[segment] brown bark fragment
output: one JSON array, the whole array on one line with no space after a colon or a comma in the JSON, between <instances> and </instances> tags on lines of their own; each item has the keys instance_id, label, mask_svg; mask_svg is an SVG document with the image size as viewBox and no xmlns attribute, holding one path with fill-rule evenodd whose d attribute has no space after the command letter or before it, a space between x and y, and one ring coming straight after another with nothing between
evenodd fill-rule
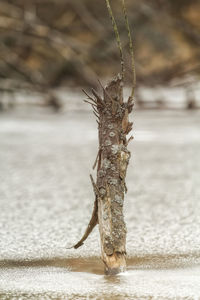
<instances>
[{"instance_id":1,"label":"brown bark fragment","mask_svg":"<svg viewBox=\"0 0 200 300\"><path fill-rule=\"evenodd\" d=\"M83 236L80 241L73 246L74 249L77 249L84 244L84 242L92 231L94 227L95 227L98 222L98 214L97 216L98 207L97 200L95 200L94 205L92 216L87 228Z\"/></svg>"}]
</instances>

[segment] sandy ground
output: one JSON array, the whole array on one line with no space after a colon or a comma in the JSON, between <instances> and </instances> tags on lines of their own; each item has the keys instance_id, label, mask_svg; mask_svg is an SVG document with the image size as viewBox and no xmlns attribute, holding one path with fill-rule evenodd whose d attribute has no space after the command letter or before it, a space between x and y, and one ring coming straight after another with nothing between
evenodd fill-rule
<instances>
[{"instance_id":1,"label":"sandy ground","mask_svg":"<svg viewBox=\"0 0 200 300\"><path fill-rule=\"evenodd\" d=\"M172 111L135 111L133 115L134 125L134 140L130 145L132 157L127 176L128 193L126 197L125 214L128 231L127 239L128 271L114 278L102 275L103 267L99 259L100 251L98 227L79 250L66 249L79 239L87 224L92 210L94 197L89 177L97 150L97 126L92 114L88 112L68 112L61 114L54 114L49 112L24 110L0 115L0 299L166 299L200 299L200 161L199 157L200 141L200 112Z\"/></svg>"}]
</instances>

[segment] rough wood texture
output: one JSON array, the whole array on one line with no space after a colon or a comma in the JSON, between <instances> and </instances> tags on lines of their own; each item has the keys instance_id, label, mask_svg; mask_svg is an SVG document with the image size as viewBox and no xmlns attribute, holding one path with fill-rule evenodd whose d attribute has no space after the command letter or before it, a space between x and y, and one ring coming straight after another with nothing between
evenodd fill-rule
<instances>
[{"instance_id":1,"label":"rough wood texture","mask_svg":"<svg viewBox=\"0 0 200 300\"><path fill-rule=\"evenodd\" d=\"M125 182L126 172L130 157L130 153L127 149L127 141L126 136L132 128L132 124L128 120L128 115L131 111L134 103L130 97L128 102L124 104L123 97L123 83L119 74L118 77L114 79L108 84L104 90L103 99L103 105L97 105L99 116L99 148L100 150L97 174L97 186L100 195L98 198L98 213L99 227L101 239L102 259L105 264L106 273L113 274L124 270L126 266L125 258L126 250L126 226L124 221L123 210L124 194L126 191L126 186Z\"/></svg>"},{"instance_id":2,"label":"rough wood texture","mask_svg":"<svg viewBox=\"0 0 200 300\"><path fill-rule=\"evenodd\" d=\"M133 104L133 100L130 96L126 104L123 100L123 82L120 74L109 83L103 90L103 99L93 90L94 99L87 95L94 110L94 113L97 118L99 134L99 149L94 168L97 164L97 178L96 185L91 177L96 199L94 209L91 220L83 237L73 248L81 246L96 224L99 223L99 227L101 242L102 259L105 265L105 270L106 274L115 274L125 270L126 266L126 226L124 220L123 211L124 195L127 189L125 182L126 172L130 157L130 153L127 148L128 141L126 137L132 128L132 123L129 122L128 115L132 110Z\"/></svg>"}]
</instances>

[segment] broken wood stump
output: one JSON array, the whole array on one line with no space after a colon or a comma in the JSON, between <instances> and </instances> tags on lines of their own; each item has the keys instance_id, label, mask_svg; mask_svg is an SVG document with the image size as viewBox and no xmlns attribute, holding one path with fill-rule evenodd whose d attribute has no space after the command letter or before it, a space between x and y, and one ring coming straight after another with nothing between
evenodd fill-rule
<instances>
[{"instance_id":1,"label":"broken wood stump","mask_svg":"<svg viewBox=\"0 0 200 300\"><path fill-rule=\"evenodd\" d=\"M132 124L128 119L129 114L132 110L133 106L133 98L129 97L128 101L124 103L123 96L123 80L119 74L103 89L103 97L99 96L96 91L92 90L94 98L85 93L88 97L88 102L92 105L94 113L97 118L99 141L99 149L94 168L97 166L97 177L96 184L90 175L93 186L95 195L95 202L92 216L85 233L81 240L74 246L75 249L81 246L98 222L101 242L101 251L102 259L105 265L105 274L116 274L126 269L126 227L123 213L124 195L127 190L125 181L127 168L130 157L130 153L127 148L128 143L132 138L131 136L127 141L127 136L132 128Z\"/></svg>"}]
</instances>

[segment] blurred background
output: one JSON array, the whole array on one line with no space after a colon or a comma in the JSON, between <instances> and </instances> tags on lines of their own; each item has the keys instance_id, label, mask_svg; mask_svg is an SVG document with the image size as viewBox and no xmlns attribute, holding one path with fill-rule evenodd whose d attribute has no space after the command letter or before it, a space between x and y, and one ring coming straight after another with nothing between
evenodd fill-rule
<instances>
[{"instance_id":1,"label":"blurred background","mask_svg":"<svg viewBox=\"0 0 200 300\"><path fill-rule=\"evenodd\" d=\"M57 111L67 105L74 105L78 97L78 106L82 105L77 93L81 92L81 88L98 88L98 77L104 82L120 71L120 62L114 34L106 7L105 1L101 0L1 0L0 5L0 107L1 111L13 108L17 104L25 104L50 106ZM143 108L175 108L179 107L191 109L199 107L200 101L200 87L199 80L200 74L199 51L200 37L199 32L200 0L139 0L127 0L126 5L131 26L134 44L137 77L136 106ZM123 46L126 64L126 83L129 87L131 80L131 73L127 34L120 1L116 0L111 2L118 25Z\"/></svg>"}]
</instances>

